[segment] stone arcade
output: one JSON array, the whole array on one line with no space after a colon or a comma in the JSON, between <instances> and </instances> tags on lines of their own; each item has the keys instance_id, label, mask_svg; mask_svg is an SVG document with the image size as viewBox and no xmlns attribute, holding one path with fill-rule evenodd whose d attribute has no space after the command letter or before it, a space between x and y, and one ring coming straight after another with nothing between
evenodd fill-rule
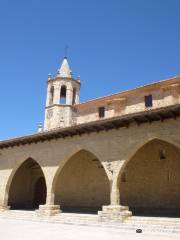
<instances>
[{"instance_id":1,"label":"stone arcade","mask_svg":"<svg viewBox=\"0 0 180 240\"><path fill-rule=\"evenodd\" d=\"M133 215L180 216L180 101L180 77L176 77L134 89L82 103L79 103L80 79L74 79L66 57L63 62L55 77L48 76L44 128L41 132L0 142L0 211L15 209L22 210L34 210L42 217L48 215L52 216L64 212L97 213L100 221L117 220L121 221Z\"/></svg>"}]
</instances>

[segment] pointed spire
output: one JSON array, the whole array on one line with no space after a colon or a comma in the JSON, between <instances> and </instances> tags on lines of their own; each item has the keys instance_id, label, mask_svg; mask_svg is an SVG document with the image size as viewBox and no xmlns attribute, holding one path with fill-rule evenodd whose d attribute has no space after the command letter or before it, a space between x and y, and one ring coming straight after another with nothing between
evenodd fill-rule
<instances>
[{"instance_id":1,"label":"pointed spire","mask_svg":"<svg viewBox=\"0 0 180 240\"><path fill-rule=\"evenodd\" d=\"M68 78L72 78L72 73L69 66L66 55L64 58L61 66L59 70L58 68L58 72L57 76L59 77Z\"/></svg>"}]
</instances>

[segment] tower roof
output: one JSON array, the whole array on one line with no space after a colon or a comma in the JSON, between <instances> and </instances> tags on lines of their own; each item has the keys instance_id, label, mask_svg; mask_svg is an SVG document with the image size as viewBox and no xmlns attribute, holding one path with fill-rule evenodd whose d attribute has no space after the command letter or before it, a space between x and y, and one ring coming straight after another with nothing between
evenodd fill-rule
<instances>
[{"instance_id":1,"label":"tower roof","mask_svg":"<svg viewBox=\"0 0 180 240\"><path fill-rule=\"evenodd\" d=\"M58 73L57 76L59 77L68 78L72 78L71 70L70 69L67 59L67 57L64 57L61 67L58 69Z\"/></svg>"}]
</instances>

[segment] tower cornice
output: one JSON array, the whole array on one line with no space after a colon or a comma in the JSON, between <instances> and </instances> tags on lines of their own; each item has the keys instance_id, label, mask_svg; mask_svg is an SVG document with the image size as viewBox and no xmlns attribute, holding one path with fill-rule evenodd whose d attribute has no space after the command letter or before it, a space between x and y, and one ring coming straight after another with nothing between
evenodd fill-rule
<instances>
[{"instance_id":1,"label":"tower cornice","mask_svg":"<svg viewBox=\"0 0 180 240\"><path fill-rule=\"evenodd\" d=\"M47 80L48 83L52 82L65 81L70 82L71 81L75 82L80 85L81 85L81 83L79 79L70 78L64 77L55 77Z\"/></svg>"}]
</instances>

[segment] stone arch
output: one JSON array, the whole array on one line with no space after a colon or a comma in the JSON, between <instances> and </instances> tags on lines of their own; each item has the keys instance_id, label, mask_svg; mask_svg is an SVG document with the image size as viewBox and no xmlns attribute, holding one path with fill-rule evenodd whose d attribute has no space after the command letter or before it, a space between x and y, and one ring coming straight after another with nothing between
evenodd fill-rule
<instances>
[{"instance_id":1,"label":"stone arch","mask_svg":"<svg viewBox=\"0 0 180 240\"><path fill-rule=\"evenodd\" d=\"M91 152L90 153L92 154L100 161L109 180L110 181L112 177L112 176L108 170L103 162L102 163L101 157L98 153L94 153L91 149L83 148L78 148L78 149L71 151L71 153L69 154L61 160L60 161L58 165L59 166L56 171L52 182L51 192L53 193L55 189L57 179L60 173L64 166L69 160L70 159L76 154L81 151Z\"/></svg>"},{"instance_id":2,"label":"stone arch","mask_svg":"<svg viewBox=\"0 0 180 240\"><path fill-rule=\"evenodd\" d=\"M45 204L46 201L47 189L46 183L45 176L41 167L39 163L32 158L27 158L27 159L17 166L16 167L11 173L8 180L6 188L7 198L6 200L11 208L12 209L27 209L31 210L36 209L38 208L40 204Z\"/></svg>"},{"instance_id":3,"label":"stone arch","mask_svg":"<svg viewBox=\"0 0 180 240\"><path fill-rule=\"evenodd\" d=\"M180 144L176 143L178 142L174 140L169 137L168 136L168 141L167 138L160 136L162 137L153 137L138 139L138 141L132 146L130 146L130 148L128 152L126 154L122 160L122 162L117 169L117 170L114 177L114 181L118 182L118 181L122 174L125 168L129 161L131 161L132 157L136 154L136 152L149 142L157 140L161 141L166 142L177 147L178 148L180 148Z\"/></svg>"},{"instance_id":4,"label":"stone arch","mask_svg":"<svg viewBox=\"0 0 180 240\"><path fill-rule=\"evenodd\" d=\"M124 163L119 174L117 181L118 186L120 193L120 203L123 205L128 205L134 214L153 215L161 215L165 216L176 215L180 210L180 178L179 174L180 166L179 162L180 160L180 151L179 147L171 142L158 138L154 138L144 143L140 148L135 151L133 155Z\"/></svg>"},{"instance_id":5,"label":"stone arch","mask_svg":"<svg viewBox=\"0 0 180 240\"><path fill-rule=\"evenodd\" d=\"M110 186L109 179L103 166L100 160L92 153L86 150L82 149L70 156L58 170L55 176L53 183L53 188L55 199L55 204L60 206L62 210L66 211L95 212L100 209L101 209L102 205L108 205L110 201Z\"/></svg>"}]
</instances>

